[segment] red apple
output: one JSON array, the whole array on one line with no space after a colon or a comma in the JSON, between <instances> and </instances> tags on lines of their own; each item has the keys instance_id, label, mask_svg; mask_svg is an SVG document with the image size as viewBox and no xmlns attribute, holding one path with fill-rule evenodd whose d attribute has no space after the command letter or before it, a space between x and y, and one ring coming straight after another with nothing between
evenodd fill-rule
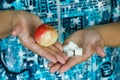
<instances>
[{"instance_id":1,"label":"red apple","mask_svg":"<svg viewBox=\"0 0 120 80\"><path fill-rule=\"evenodd\" d=\"M52 45L57 41L58 35L57 31L54 29L54 27L47 24L41 24L35 31L34 36L35 40L38 44L42 46L47 47Z\"/></svg>"}]
</instances>

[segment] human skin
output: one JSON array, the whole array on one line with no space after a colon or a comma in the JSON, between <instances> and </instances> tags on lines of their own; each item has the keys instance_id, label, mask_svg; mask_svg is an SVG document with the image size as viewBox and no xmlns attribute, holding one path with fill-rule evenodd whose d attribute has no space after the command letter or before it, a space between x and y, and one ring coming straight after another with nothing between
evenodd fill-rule
<instances>
[{"instance_id":1,"label":"human skin","mask_svg":"<svg viewBox=\"0 0 120 80\"><path fill-rule=\"evenodd\" d=\"M120 45L120 22L115 22L117 23L112 23L100 25L98 25L85 29L79 30L69 36L70 37L66 39L64 44L66 44L71 41L75 42L78 46L83 48L83 52L82 54L84 55L80 56L74 56L70 58L69 58L65 64L55 63L55 64L51 62L50 62L48 66L50 67L50 70L51 72L60 71L60 73L63 73L68 70L72 67L76 65L77 64L79 64L87 60L91 57L92 54L96 52L96 54L102 57L105 57L105 53L103 49L105 46L114 47L119 47Z\"/></svg>"},{"instance_id":2,"label":"human skin","mask_svg":"<svg viewBox=\"0 0 120 80\"><path fill-rule=\"evenodd\" d=\"M54 63L59 62L62 64L64 64L66 62L67 58L67 56L63 53L63 49L62 45L58 42L57 42L54 44L48 47L43 47L37 44L34 39L33 34L34 36L34 32L38 26L42 24L41 20L35 15L25 11L15 10L4 10L6 11L1 11L0 14L0 39L4 38L10 35L17 36L18 36L19 40L21 41L22 45L26 47L32 51L38 54L43 57L44 57Z\"/></svg>"}]
</instances>

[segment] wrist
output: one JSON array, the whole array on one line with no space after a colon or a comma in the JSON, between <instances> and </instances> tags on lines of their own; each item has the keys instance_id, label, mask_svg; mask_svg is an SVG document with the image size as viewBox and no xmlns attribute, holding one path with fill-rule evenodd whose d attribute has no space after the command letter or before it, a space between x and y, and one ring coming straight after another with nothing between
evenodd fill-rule
<instances>
[{"instance_id":1,"label":"wrist","mask_svg":"<svg viewBox=\"0 0 120 80\"><path fill-rule=\"evenodd\" d=\"M0 24L0 38L3 38L11 34L13 26L12 28L12 22L14 11L15 10L3 10L5 11L1 11L0 14L0 22L3 24Z\"/></svg>"}]
</instances>

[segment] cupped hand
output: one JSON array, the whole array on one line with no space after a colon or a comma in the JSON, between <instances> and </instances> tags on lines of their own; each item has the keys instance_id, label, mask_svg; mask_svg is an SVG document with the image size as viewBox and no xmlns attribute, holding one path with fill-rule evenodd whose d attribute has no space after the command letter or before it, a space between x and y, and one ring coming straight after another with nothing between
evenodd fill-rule
<instances>
[{"instance_id":1,"label":"cupped hand","mask_svg":"<svg viewBox=\"0 0 120 80\"><path fill-rule=\"evenodd\" d=\"M59 62L62 64L64 64L67 59L67 57L64 53L63 55L63 50L62 45L58 42L57 41L54 45L47 47L43 47L37 44L34 39L34 32L37 27L42 24L41 20L35 15L28 12L20 11L17 12L17 10L14 16L13 15L12 24L13 28L12 35L14 36L18 36L22 44L29 49L34 52L40 55L40 56L44 57L54 63Z\"/></svg>"},{"instance_id":2,"label":"cupped hand","mask_svg":"<svg viewBox=\"0 0 120 80\"><path fill-rule=\"evenodd\" d=\"M82 56L73 56L69 58L65 64L58 63L54 63L50 62L48 66L50 67L50 72L54 72L59 70L60 72L61 73L62 73L68 70L72 67L75 66L75 65L85 61L89 59L94 52L96 52L99 56L104 57L105 55L103 48L104 46L104 41L101 35L98 31L93 28L88 28L90 29L85 29L77 31L71 35L70 36L68 39L66 39L64 44L66 44L70 42L71 41L72 41L78 45L79 47L83 48L83 51Z\"/></svg>"}]
</instances>

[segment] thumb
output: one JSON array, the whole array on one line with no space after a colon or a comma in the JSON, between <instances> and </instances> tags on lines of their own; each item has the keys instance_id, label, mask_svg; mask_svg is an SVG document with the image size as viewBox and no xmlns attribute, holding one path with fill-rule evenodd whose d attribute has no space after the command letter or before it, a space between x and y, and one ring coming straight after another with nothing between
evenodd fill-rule
<instances>
[{"instance_id":1,"label":"thumb","mask_svg":"<svg viewBox=\"0 0 120 80\"><path fill-rule=\"evenodd\" d=\"M35 29L40 25L43 24L41 19L37 16L34 14L30 14L30 16L32 19L33 25Z\"/></svg>"},{"instance_id":2,"label":"thumb","mask_svg":"<svg viewBox=\"0 0 120 80\"><path fill-rule=\"evenodd\" d=\"M20 26L17 26L13 29L12 34L13 36L17 36L21 33L21 29Z\"/></svg>"},{"instance_id":3,"label":"thumb","mask_svg":"<svg viewBox=\"0 0 120 80\"><path fill-rule=\"evenodd\" d=\"M105 57L105 53L103 49L99 44L96 48L96 52L99 56L104 57Z\"/></svg>"}]
</instances>

